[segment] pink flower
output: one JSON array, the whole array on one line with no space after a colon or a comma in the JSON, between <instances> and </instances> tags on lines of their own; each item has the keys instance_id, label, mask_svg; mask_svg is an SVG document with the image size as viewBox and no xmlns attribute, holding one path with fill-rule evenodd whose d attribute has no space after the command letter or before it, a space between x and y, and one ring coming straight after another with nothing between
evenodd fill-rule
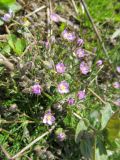
<instances>
[{"instance_id":1,"label":"pink flower","mask_svg":"<svg viewBox=\"0 0 120 160\"><path fill-rule=\"evenodd\" d=\"M65 29L62 33L62 37L67 40L71 42L75 40L76 37L74 32L70 32Z\"/></svg>"},{"instance_id":2,"label":"pink flower","mask_svg":"<svg viewBox=\"0 0 120 160\"><path fill-rule=\"evenodd\" d=\"M116 69L119 74L120 72L120 66L116 66L118 67Z\"/></svg>"},{"instance_id":3,"label":"pink flower","mask_svg":"<svg viewBox=\"0 0 120 160\"><path fill-rule=\"evenodd\" d=\"M85 55L85 53L83 49L82 48L78 48L75 52L78 58L83 58Z\"/></svg>"},{"instance_id":4,"label":"pink flower","mask_svg":"<svg viewBox=\"0 0 120 160\"><path fill-rule=\"evenodd\" d=\"M66 138L66 136L64 132L62 132L58 134L57 137L59 141L64 141Z\"/></svg>"},{"instance_id":5,"label":"pink flower","mask_svg":"<svg viewBox=\"0 0 120 160\"><path fill-rule=\"evenodd\" d=\"M56 66L56 71L59 73L64 73L66 68L64 64L62 63L58 63Z\"/></svg>"},{"instance_id":6,"label":"pink flower","mask_svg":"<svg viewBox=\"0 0 120 160\"><path fill-rule=\"evenodd\" d=\"M3 17L1 17L2 20L6 22L10 22L10 20L11 20L13 15L13 11L11 10L10 9L8 14L7 12Z\"/></svg>"},{"instance_id":7,"label":"pink flower","mask_svg":"<svg viewBox=\"0 0 120 160\"><path fill-rule=\"evenodd\" d=\"M99 60L96 62L97 66L101 66L103 63L103 61L101 60Z\"/></svg>"},{"instance_id":8,"label":"pink flower","mask_svg":"<svg viewBox=\"0 0 120 160\"><path fill-rule=\"evenodd\" d=\"M71 98L69 98L67 102L68 102L69 105L74 105L75 101L75 99Z\"/></svg>"},{"instance_id":9,"label":"pink flower","mask_svg":"<svg viewBox=\"0 0 120 160\"><path fill-rule=\"evenodd\" d=\"M51 20L55 22L59 22L59 15L54 13L53 12L50 16Z\"/></svg>"},{"instance_id":10,"label":"pink flower","mask_svg":"<svg viewBox=\"0 0 120 160\"><path fill-rule=\"evenodd\" d=\"M55 118L51 113L49 110L47 113L46 112L43 119L43 123L46 124L51 125L55 122Z\"/></svg>"},{"instance_id":11,"label":"pink flower","mask_svg":"<svg viewBox=\"0 0 120 160\"><path fill-rule=\"evenodd\" d=\"M113 85L114 88L119 89L120 89L120 83L118 82L114 82Z\"/></svg>"},{"instance_id":12,"label":"pink flower","mask_svg":"<svg viewBox=\"0 0 120 160\"><path fill-rule=\"evenodd\" d=\"M88 64L83 61L82 61L80 65L80 69L81 73L85 75L89 72L90 72L90 68L89 68Z\"/></svg>"},{"instance_id":13,"label":"pink flower","mask_svg":"<svg viewBox=\"0 0 120 160\"><path fill-rule=\"evenodd\" d=\"M32 93L37 94L35 95L40 95L42 90L41 86L38 84L36 84L32 86Z\"/></svg>"},{"instance_id":14,"label":"pink flower","mask_svg":"<svg viewBox=\"0 0 120 160\"><path fill-rule=\"evenodd\" d=\"M67 93L69 93L69 84L65 81L63 81L59 83L58 86L58 92L62 94Z\"/></svg>"},{"instance_id":15,"label":"pink flower","mask_svg":"<svg viewBox=\"0 0 120 160\"><path fill-rule=\"evenodd\" d=\"M77 97L78 95L79 100L82 100L86 98L85 90L81 90L80 92L79 90Z\"/></svg>"},{"instance_id":16,"label":"pink flower","mask_svg":"<svg viewBox=\"0 0 120 160\"><path fill-rule=\"evenodd\" d=\"M77 41L78 46L82 46L84 44L84 40L80 38L78 38Z\"/></svg>"}]
</instances>

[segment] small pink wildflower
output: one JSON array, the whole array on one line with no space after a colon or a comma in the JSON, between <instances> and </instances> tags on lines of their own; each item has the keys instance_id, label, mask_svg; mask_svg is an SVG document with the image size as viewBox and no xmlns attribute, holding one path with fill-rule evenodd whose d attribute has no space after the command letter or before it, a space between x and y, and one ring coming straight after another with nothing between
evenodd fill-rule
<instances>
[{"instance_id":1,"label":"small pink wildflower","mask_svg":"<svg viewBox=\"0 0 120 160\"><path fill-rule=\"evenodd\" d=\"M56 66L56 71L59 73L64 73L66 68L64 64L60 62L60 64L59 62Z\"/></svg>"},{"instance_id":2,"label":"small pink wildflower","mask_svg":"<svg viewBox=\"0 0 120 160\"><path fill-rule=\"evenodd\" d=\"M120 72L120 66L116 66L118 67L116 69L119 74Z\"/></svg>"},{"instance_id":3,"label":"small pink wildflower","mask_svg":"<svg viewBox=\"0 0 120 160\"><path fill-rule=\"evenodd\" d=\"M77 41L78 46L82 46L84 44L84 40L80 38L78 38Z\"/></svg>"},{"instance_id":4,"label":"small pink wildflower","mask_svg":"<svg viewBox=\"0 0 120 160\"><path fill-rule=\"evenodd\" d=\"M58 134L57 137L59 141L64 141L66 138L66 136L64 132L62 132Z\"/></svg>"},{"instance_id":5,"label":"small pink wildflower","mask_svg":"<svg viewBox=\"0 0 120 160\"><path fill-rule=\"evenodd\" d=\"M119 89L120 89L120 83L118 82L114 82L113 85L114 88Z\"/></svg>"},{"instance_id":6,"label":"small pink wildflower","mask_svg":"<svg viewBox=\"0 0 120 160\"><path fill-rule=\"evenodd\" d=\"M90 68L87 63L86 64L83 60L80 65L80 69L81 73L85 75L89 72L90 72Z\"/></svg>"},{"instance_id":7,"label":"small pink wildflower","mask_svg":"<svg viewBox=\"0 0 120 160\"><path fill-rule=\"evenodd\" d=\"M10 9L8 13L7 13L2 17L1 18L2 20L6 22L10 22L10 20L11 20L13 15L13 11L11 10Z\"/></svg>"},{"instance_id":8,"label":"small pink wildflower","mask_svg":"<svg viewBox=\"0 0 120 160\"><path fill-rule=\"evenodd\" d=\"M83 49L82 48L78 48L75 52L76 56L79 58L83 58L85 55L85 53Z\"/></svg>"},{"instance_id":9,"label":"small pink wildflower","mask_svg":"<svg viewBox=\"0 0 120 160\"><path fill-rule=\"evenodd\" d=\"M53 12L50 16L51 20L55 22L59 22L59 15L54 13Z\"/></svg>"},{"instance_id":10,"label":"small pink wildflower","mask_svg":"<svg viewBox=\"0 0 120 160\"><path fill-rule=\"evenodd\" d=\"M58 86L58 92L62 94L67 93L69 93L69 84L65 81L63 81L59 83Z\"/></svg>"},{"instance_id":11,"label":"small pink wildflower","mask_svg":"<svg viewBox=\"0 0 120 160\"><path fill-rule=\"evenodd\" d=\"M32 86L32 93L37 94L35 95L40 95L42 90L41 86L38 84L36 84Z\"/></svg>"},{"instance_id":12,"label":"small pink wildflower","mask_svg":"<svg viewBox=\"0 0 120 160\"><path fill-rule=\"evenodd\" d=\"M75 101L75 99L71 98L69 98L67 102L68 102L69 105L74 105Z\"/></svg>"},{"instance_id":13,"label":"small pink wildflower","mask_svg":"<svg viewBox=\"0 0 120 160\"><path fill-rule=\"evenodd\" d=\"M47 113L46 112L43 119L43 123L46 124L51 125L55 122L55 118L49 110Z\"/></svg>"},{"instance_id":14,"label":"small pink wildflower","mask_svg":"<svg viewBox=\"0 0 120 160\"><path fill-rule=\"evenodd\" d=\"M79 91L77 95L79 100L81 100L85 99L86 96L85 91L86 90L82 90L80 91Z\"/></svg>"},{"instance_id":15,"label":"small pink wildflower","mask_svg":"<svg viewBox=\"0 0 120 160\"><path fill-rule=\"evenodd\" d=\"M97 66L101 66L103 63L103 61L101 60L99 60L96 62Z\"/></svg>"},{"instance_id":16,"label":"small pink wildflower","mask_svg":"<svg viewBox=\"0 0 120 160\"><path fill-rule=\"evenodd\" d=\"M74 32L70 32L65 29L62 33L62 37L67 40L71 42L75 40L76 37Z\"/></svg>"}]
</instances>

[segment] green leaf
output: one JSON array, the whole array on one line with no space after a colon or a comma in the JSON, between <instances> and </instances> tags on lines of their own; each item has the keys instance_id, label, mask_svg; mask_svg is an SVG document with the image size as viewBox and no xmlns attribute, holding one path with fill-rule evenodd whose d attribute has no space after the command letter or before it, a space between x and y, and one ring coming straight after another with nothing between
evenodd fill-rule
<instances>
[{"instance_id":1,"label":"green leaf","mask_svg":"<svg viewBox=\"0 0 120 160\"><path fill-rule=\"evenodd\" d=\"M8 37L8 43L13 50L15 49L15 44L17 40L17 37L13 34L9 34Z\"/></svg>"},{"instance_id":2,"label":"green leaf","mask_svg":"<svg viewBox=\"0 0 120 160\"><path fill-rule=\"evenodd\" d=\"M2 51L9 54L11 49L9 45L7 44L3 49Z\"/></svg>"},{"instance_id":3,"label":"green leaf","mask_svg":"<svg viewBox=\"0 0 120 160\"><path fill-rule=\"evenodd\" d=\"M25 40L21 38L17 38L14 34L10 34L8 37L8 43L9 45L17 55L18 55L22 54L26 46L26 41Z\"/></svg>"},{"instance_id":4,"label":"green leaf","mask_svg":"<svg viewBox=\"0 0 120 160\"><path fill-rule=\"evenodd\" d=\"M81 139L80 144L80 149L83 156L88 159L92 159L94 151L93 153L94 146L93 148L94 144L94 141L93 136L87 133L88 134L84 134L84 138Z\"/></svg>"},{"instance_id":5,"label":"green leaf","mask_svg":"<svg viewBox=\"0 0 120 160\"><path fill-rule=\"evenodd\" d=\"M110 142L116 141L115 140L120 138L120 110L116 112L115 112L110 119L107 124L106 128L105 128L107 131L107 137Z\"/></svg>"},{"instance_id":6,"label":"green leaf","mask_svg":"<svg viewBox=\"0 0 120 160\"><path fill-rule=\"evenodd\" d=\"M16 0L0 0L0 9L8 9L11 4L12 6L13 2L14 4Z\"/></svg>"},{"instance_id":7,"label":"green leaf","mask_svg":"<svg viewBox=\"0 0 120 160\"><path fill-rule=\"evenodd\" d=\"M87 126L85 124L83 120L80 120L77 126L75 136L75 142L78 143L80 142L81 133L86 130L87 130Z\"/></svg>"},{"instance_id":8,"label":"green leaf","mask_svg":"<svg viewBox=\"0 0 120 160\"><path fill-rule=\"evenodd\" d=\"M107 160L108 159L107 152L105 146L105 144L100 138L102 138L102 134L101 137L99 138L97 138L97 142L95 150L95 160Z\"/></svg>"},{"instance_id":9,"label":"green leaf","mask_svg":"<svg viewBox=\"0 0 120 160\"><path fill-rule=\"evenodd\" d=\"M104 129L107 124L109 120L112 115L112 109L110 104L108 102L103 109L101 111L101 116L102 114L101 121L101 129Z\"/></svg>"},{"instance_id":10,"label":"green leaf","mask_svg":"<svg viewBox=\"0 0 120 160\"><path fill-rule=\"evenodd\" d=\"M17 12L22 9L22 7L19 3L15 2L17 3L12 3L14 4L10 5L9 9L10 8L14 13Z\"/></svg>"},{"instance_id":11,"label":"green leaf","mask_svg":"<svg viewBox=\"0 0 120 160\"><path fill-rule=\"evenodd\" d=\"M23 39L18 38L15 44L15 50L18 55L22 54L22 53L24 50L26 46L26 41Z\"/></svg>"}]
</instances>

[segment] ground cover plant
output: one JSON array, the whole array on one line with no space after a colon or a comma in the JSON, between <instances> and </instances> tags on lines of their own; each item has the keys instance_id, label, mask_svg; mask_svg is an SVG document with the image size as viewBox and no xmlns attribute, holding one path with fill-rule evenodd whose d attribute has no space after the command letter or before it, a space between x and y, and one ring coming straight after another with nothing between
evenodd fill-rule
<instances>
[{"instance_id":1,"label":"ground cover plant","mask_svg":"<svg viewBox=\"0 0 120 160\"><path fill-rule=\"evenodd\" d=\"M106 0L79 0L58 1L44 0L34 0L31 2L27 0L1 0L0 3L0 159L3 160L56 160L120 160L120 68L119 41L120 31L119 26L120 22L119 11L120 4L119 0L114 0L109 2Z\"/></svg>"}]
</instances>

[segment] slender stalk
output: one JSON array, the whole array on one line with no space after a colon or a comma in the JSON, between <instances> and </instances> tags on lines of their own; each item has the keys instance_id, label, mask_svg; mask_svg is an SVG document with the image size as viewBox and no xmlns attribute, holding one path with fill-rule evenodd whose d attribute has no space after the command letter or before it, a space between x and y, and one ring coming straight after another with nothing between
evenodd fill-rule
<instances>
[{"instance_id":1,"label":"slender stalk","mask_svg":"<svg viewBox=\"0 0 120 160\"><path fill-rule=\"evenodd\" d=\"M106 104L106 102L98 95L90 88L87 89L94 95L104 104Z\"/></svg>"},{"instance_id":2,"label":"slender stalk","mask_svg":"<svg viewBox=\"0 0 120 160\"><path fill-rule=\"evenodd\" d=\"M80 13L79 12L78 9L74 0L71 0L75 10L76 14Z\"/></svg>"},{"instance_id":3,"label":"slender stalk","mask_svg":"<svg viewBox=\"0 0 120 160\"><path fill-rule=\"evenodd\" d=\"M34 145L36 143L46 136L54 130L55 126L55 124L51 129L46 132L38 137L30 143L19 152L11 158L11 160L15 160L17 158L22 156L24 152Z\"/></svg>"},{"instance_id":4,"label":"slender stalk","mask_svg":"<svg viewBox=\"0 0 120 160\"><path fill-rule=\"evenodd\" d=\"M31 12L24 17L28 17L27 18L36 13L46 8L45 4L44 6L37 8L35 11Z\"/></svg>"},{"instance_id":5,"label":"slender stalk","mask_svg":"<svg viewBox=\"0 0 120 160\"><path fill-rule=\"evenodd\" d=\"M0 147L2 151L8 160L12 159L11 158L11 157L4 147L1 145Z\"/></svg>"},{"instance_id":6,"label":"slender stalk","mask_svg":"<svg viewBox=\"0 0 120 160\"><path fill-rule=\"evenodd\" d=\"M106 56L110 64L112 63L109 56L104 44L104 43L100 35L96 26L92 17L91 16L86 3L85 0L81 0L81 2L83 6L90 21L97 36L101 45Z\"/></svg>"}]
</instances>

